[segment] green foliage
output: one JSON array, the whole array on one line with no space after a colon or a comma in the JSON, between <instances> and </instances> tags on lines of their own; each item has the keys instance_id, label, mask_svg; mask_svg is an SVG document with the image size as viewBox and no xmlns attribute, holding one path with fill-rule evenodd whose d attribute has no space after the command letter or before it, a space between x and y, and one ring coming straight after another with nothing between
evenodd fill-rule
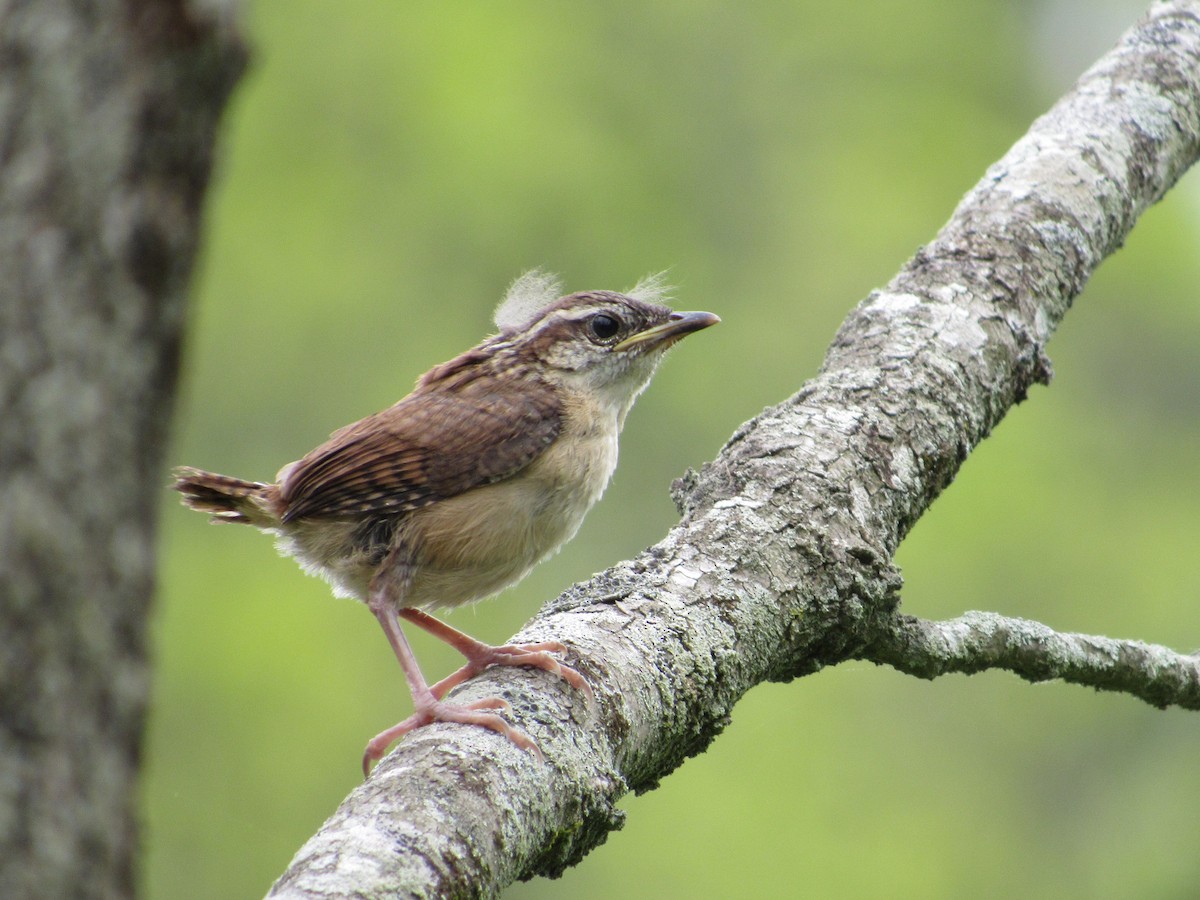
<instances>
[{"instance_id":1,"label":"green foliage","mask_svg":"<svg viewBox=\"0 0 1200 900\"><path fill-rule=\"evenodd\" d=\"M1046 32L1045 5L925 0L844 6L811 2L388 3L258 0L249 16L256 60L230 112L195 299L185 384L171 460L262 479L345 423L394 402L421 372L479 339L507 282L534 265L561 272L571 289L628 287L643 274L670 266L680 308L713 309L725 322L677 351L629 418L616 482L575 541L515 590L451 620L484 639L502 641L557 590L653 543L673 520L669 479L713 456L735 426L813 375L842 315L934 233L967 188L1136 16L1136 5L1090 42ZM1032 687L1000 673L926 683L860 663L750 693L717 743L646 796L627 800L628 827L561 881L516 886L511 897L964 896L1185 896L1200 879L1194 815L1200 718L1060 685ZM1197 180L1193 174L1139 225L1126 249L1104 265L1050 347L1058 378L1010 415L902 547L906 609L930 617L982 608L1039 619L1054 627L1196 647L1200 398ZM164 493L163 572L145 816L145 883L149 897L232 897L259 894L354 783L364 740L408 712L404 680L371 616L275 556L268 540L244 528L209 528ZM418 656L434 678L459 664L450 650L414 635ZM1032 48L1054 46L1054 75Z\"/></svg>"}]
</instances>

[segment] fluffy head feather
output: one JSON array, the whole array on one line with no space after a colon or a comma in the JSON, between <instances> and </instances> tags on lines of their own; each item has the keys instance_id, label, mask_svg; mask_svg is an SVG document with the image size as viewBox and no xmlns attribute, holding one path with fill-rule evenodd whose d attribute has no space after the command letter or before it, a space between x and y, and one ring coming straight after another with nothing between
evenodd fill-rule
<instances>
[{"instance_id":1,"label":"fluffy head feather","mask_svg":"<svg viewBox=\"0 0 1200 900\"><path fill-rule=\"evenodd\" d=\"M675 289L666 280L666 270L647 275L640 279L634 287L626 292L628 296L647 303L670 306L671 292Z\"/></svg>"},{"instance_id":2,"label":"fluffy head feather","mask_svg":"<svg viewBox=\"0 0 1200 900\"><path fill-rule=\"evenodd\" d=\"M494 322L503 334L525 325L563 294L562 284L558 276L540 269L533 269L518 277L511 285L494 313ZM659 272L642 277L633 288L626 292L628 296L650 304L668 305L672 288L666 281L666 272Z\"/></svg>"},{"instance_id":3,"label":"fluffy head feather","mask_svg":"<svg viewBox=\"0 0 1200 900\"><path fill-rule=\"evenodd\" d=\"M515 330L526 324L542 310L562 294L562 284L557 276L539 269L533 269L518 277L509 288L494 314L495 325L503 332Z\"/></svg>"}]
</instances>

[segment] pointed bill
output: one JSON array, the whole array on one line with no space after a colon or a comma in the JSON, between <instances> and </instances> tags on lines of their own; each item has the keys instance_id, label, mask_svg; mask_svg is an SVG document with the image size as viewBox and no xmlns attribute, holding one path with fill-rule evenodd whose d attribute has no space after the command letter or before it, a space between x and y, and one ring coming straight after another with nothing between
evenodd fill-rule
<instances>
[{"instance_id":1,"label":"pointed bill","mask_svg":"<svg viewBox=\"0 0 1200 900\"><path fill-rule=\"evenodd\" d=\"M662 344L669 344L688 334L711 326L720 322L720 317L708 312L695 311L693 312L673 312L667 322L634 334L613 346L613 351L624 351L641 345L656 346Z\"/></svg>"}]
</instances>

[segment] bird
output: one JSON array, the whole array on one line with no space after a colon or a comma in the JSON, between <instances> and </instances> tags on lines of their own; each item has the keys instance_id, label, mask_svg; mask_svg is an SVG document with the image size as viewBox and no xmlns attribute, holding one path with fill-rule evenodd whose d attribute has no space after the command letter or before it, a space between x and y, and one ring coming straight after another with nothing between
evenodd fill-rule
<instances>
[{"instance_id":1,"label":"bird","mask_svg":"<svg viewBox=\"0 0 1200 900\"><path fill-rule=\"evenodd\" d=\"M390 407L344 427L300 459L282 467L273 482L250 481L189 467L176 468L174 484L185 506L209 514L213 522L246 524L275 535L278 550L330 584L335 594L363 601L382 627L410 688L414 713L369 740L362 759L364 777L397 738L436 721L471 724L493 730L540 758L539 745L497 713L512 711L506 700L494 697L459 704L443 699L450 690L490 666L529 666L552 672L589 697L592 689L582 674L557 658L568 649L558 641L492 647L448 625L428 612L474 603L516 583L575 535L589 509L600 499L617 464L618 438L631 407L648 383L668 348L685 336L721 321L714 313L672 311L662 276L647 277L627 293L593 290L563 295L556 276L535 269L514 281L495 313L496 334L420 376L412 392ZM450 644L466 658L465 666L433 685L427 683L401 627L401 619Z\"/></svg>"}]
</instances>

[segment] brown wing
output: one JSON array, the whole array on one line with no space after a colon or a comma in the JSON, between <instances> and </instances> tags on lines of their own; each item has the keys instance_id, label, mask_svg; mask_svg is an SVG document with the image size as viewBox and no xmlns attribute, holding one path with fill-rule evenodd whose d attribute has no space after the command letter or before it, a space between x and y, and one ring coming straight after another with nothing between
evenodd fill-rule
<instances>
[{"instance_id":1,"label":"brown wing","mask_svg":"<svg viewBox=\"0 0 1200 900\"><path fill-rule=\"evenodd\" d=\"M280 483L285 523L303 517L330 517L367 514L399 514L510 476L531 463L556 439L560 429L561 409L555 392L547 385L529 385L531 391L495 393L484 390L416 392L390 408L343 429L291 467Z\"/></svg>"}]
</instances>

